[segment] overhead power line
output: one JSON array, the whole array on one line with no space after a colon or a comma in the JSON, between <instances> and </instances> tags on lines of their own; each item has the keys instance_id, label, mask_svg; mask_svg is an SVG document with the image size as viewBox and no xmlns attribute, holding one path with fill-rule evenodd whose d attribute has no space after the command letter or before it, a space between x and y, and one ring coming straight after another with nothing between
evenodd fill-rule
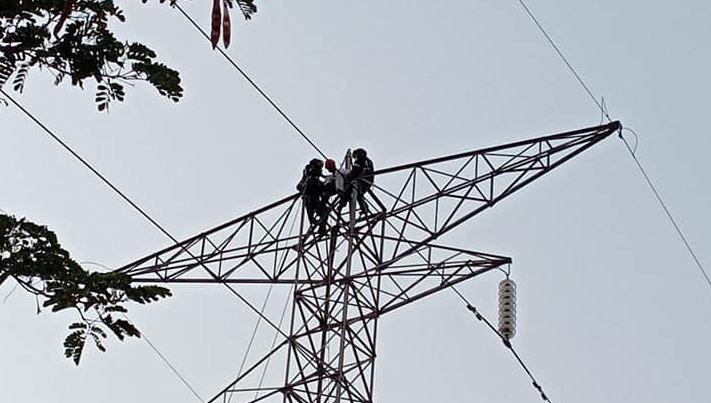
<instances>
[{"instance_id":1,"label":"overhead power line","mask_svg":"<svg viewBox=\"0 0 711 403\"><path fill-rule=\"evenodd\" d=\"M591 90L572 65L562 51L553 40L551 36L547 32L536 17L525 3L523 0L517 0L544 36L548 42L553 48L589 96L601 111L607 117L608 121L612 121L612 120L606 111L603 105L594 95Z\"/></svg>"},{"instance_id":2,"label":"overhead power line","mask_svg":"<svg viewBox=\"0 0 711 403\"><path fill-rule=\"evenodd\" d=\"M232 65L235 69L279 114L305 141L325 159L329 158L326 155L296 124L276 103L229 55L221 48L218 45L215 49ZM174 6L208 42L212 42L208 34L179 4L175 3Z\"/></svg>"},{"instance_id":3,"label":"overhead power line","mask_svg":"<svg viewBox=\"0 0 711 403\"><path fill-rule=\"evenodd\" d=\"M689 254L695 263L705 280L711 291L711 278L692 247L687 237L684 233L671 212L669 208L636 155L635 151L629 144L620 130L620 136L631 157L642 174L646 182L678 235L682 241ZM591 99L600 110L603 115L610 121L612 120L602 103L598 100L562 51L523 0L517 0L524 10L534 23L568 68Z\"/></svg>"},{"instance_id":4,"label":"overhead power line","mask_svg":"<svg viewBox=\"0 0 711 403\"><path fill-rule=\"evenodd\" d=\"M158 348L146 335L142 330L139 335L154 352L169 368L200 402L204 403L205 401L196 390L179 371ZM85 264L97 266L107 270L111 270L109 267L101 263L90 261L81 261L79 265L85 265ZM127 320L135 323L135 321L130 319L125 312L121 315Z\"/></svg>"},{"instance_id":5,"label":"overhead power line","mask_svg":"<svg viewBox=\"0 0 711 403\"><path fill-rule=\"evenodd\" d=\"M173 236L144 210L103 175L91 164L74 150L27 109L10 95L0 87L0 93L4 96L30 119L36 124L49 136L97 177L115 193L170 239L194 258L194 255L180 244L178 240ZM232 287L228 284L224 283L223 285L254 312L279 332L283 334L280 328L273 324L273 322L243 297ZM178 374L181 381L187 385L193 394L195 394L194 388L191 387L183 377ZM156 350L161 358L167 361L165 357ZM154 350L155 346L151 345Z\"/></svg>"},{"instance_id":6,"label":"overhead power line","mask_svg":"<svg viewBox=\"0 0 711 403\"><path fill-rule=\"evenodd\" d=\"M169 368L200 402L204 403L205 401L196 390L178 370L167 358L149 339L144 332L141 332L141 337L148 345L161 359ZM130 320L126 314L122 315L128 320Z\"/></svg>"},{"instance_id":7,"label":"overhead power line","mask_svg":"<svg viewBox=\"0 0 711 403\"><path fill-rule=\"evenodd\" d=\"M709 287L711 290L711 278L700 261L683 232L656 188L646 170L644 169L636 155L623 135L620 133L620 137L635 163L644 177L645 181L649 186L657 200L663 209L666 215L688 251Z\"/></svg>"},{"instance_id":8,"label":"overhead power line","mask_svg":"<svg viewBox=\"0 0 711 403\"><path fill-rule=\"evenodd\" d=\"M102 174L96 168L80 155L21 104L0 87L0 93L4 96L54 140L96 176L120 197L174 243L179 245L179 241L137 204L133 201ZM279 114L305 141L325 159L326 155L276 103L228 54L218 47L218 51L241 75ZM198 400L203 401L199 394L158 349L150 340L144 338L154 352L162 359ZM263 320L279 333L285 336L281 329L265 316L263 310L258 310L232 287L225 283L226 288L258 315L260 321ZM179 4L174 5L186 19L210 42L209 36Z\"/></svg>"},{"instance_id":9,"label":"overhead power line","mask_svg":"<svg viewBox=\"0 0 711 403\"><path fill-rule=\"evenodd\" d=\"M177 244L179 242L156 221L151 217L139 206L129 198L88 162L76 152L65 142L54 133L28 110L0 87L0 93L4 96L36 124L43 129L43 131L58 143L68 152L79 161L96 176L124 200L164 234ZM189 382L185 379L169 361L157 348L151 341L144 337L144 339L151 348L169 367L196 398L202 402L204 401Z\"/></svg>"},{"instance_id":10,"label":"overhead power line","mask_svg":"<svg viewBox=\"0 0 711 403\"><path fill-rule=\"evenodd\" d=\"M468 310L473 313L478 320L484 322L487 327L501 339L504 345L514 356L520 366L531 380L532 381L532 385L540 395L541 399L546 402L552 403L552 402L523 360L508 339L507 339L494 327L490 321L479 312L473 304L456 289L453 285L451 288L461 300L465 303Z\"/></svg>"},{"instance_id":11,"label":"overhead power line","mask_svg":"<svg viewBox=\"0 0 711 403\"><path fill-rule=\"evenodd\" d=\"M177 244L178 240L175 238L156 221L152 218L139 206L129 198L80 155L76 152L37 118L3 89L0 88L0 92L28 117L39 126L42 130L59 144L63 148L79 161L105 184L109 187L121 198L137 211L145 218L165 235Z\"/></svg>"}]
</instances>

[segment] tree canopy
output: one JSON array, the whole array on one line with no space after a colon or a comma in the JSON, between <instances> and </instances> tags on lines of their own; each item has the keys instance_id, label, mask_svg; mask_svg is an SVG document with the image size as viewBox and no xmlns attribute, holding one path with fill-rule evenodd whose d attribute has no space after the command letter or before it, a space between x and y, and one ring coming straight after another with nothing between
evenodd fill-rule
<instances>
[{"instance_id":1,"label":"tree canopy","mask_svg":"<svg viewBox=\"0 0 711 403\"><path fill-rule=\"evenodd\" d=\"M125 100L125 86L140 81L153 86L161 96L176 102L184 95L179 73L161 62L156 53L146 44L117 38L111 28L112 24L126 22L126 17L114 0L0 0L0 90L9 83L16 92L22 92L30 73L41 70L50 73L56 86L66 81L82 90L91 85L95 90L95 101L99 111L107 111L111 102ZM120 340L130 337L140 337L140 332L125 316L127 302L150 303L172 295L168 289L157 286L134 286L130 277L124 274L91 272L81 267L59 243L55 234L45 227L10 215L0 214L0 287L12 279L25 290L43 300L42 306L55 312L69 309L77 313L78 320L69 325L70 332L64 341L65 355L78 365L88 339L100 350L105 351L104 341L111 332ZM221 37L226 48L230 42L230 9L236 5L246 20L258 11L253 0L212 0L211 41L214 48ZM175 6L177 0L157 0Z\"/></svg>"},{"instance_id":2,"label":"tree canopy","mask_svg":"<svg viewBox=\"0 0 711 403\"><path fill-rule=\"evenodd\" d=\"M107 111L111 101L125 101L125 85L137 82L146 82L153 86L161 96L177 102L183 95L179 72L161 62L155 52L144 43L121 40L111 31L111 24L126 22L126 17L114 0L0 0L0 88L10 81L14 90L21 92L31 70L45 70L51 74L56 85L66 81L77 87L84 89L88 81L94 80L96 105L99 111ZM244 17L248 19L257 11L253 0L214 0L212 14L212 40L215 47L222 31L225 45L229 45L230 27L228 9L237 4ZM159 2L174 5L176 0L159 0Z\"/></svg>"},{"instance_id":3,"label":"tree canopy","mask_svg":"<svg viewBox=\"0 0 711 403\"><path fill-rule=\"evenodd\" d=\"M25 290L43 300L42 306L54 312L70 309L77 313L78 321L69 325L70 332L64 341L65 355L78 365L88 338L101 352L106 350L103 341L110 331L121 341L128 337L140 337L140 332L124 315L127 311L123 304L130 302L145 304L170 296L171 292L166 288L158 286L134 286L130 277L124 274L111 272L103 273L87 271L71 258L69 253L62 248L55 234L45 227L8 215L0 214L0 287L11 278Z\"/></svg>"}]
</instances>

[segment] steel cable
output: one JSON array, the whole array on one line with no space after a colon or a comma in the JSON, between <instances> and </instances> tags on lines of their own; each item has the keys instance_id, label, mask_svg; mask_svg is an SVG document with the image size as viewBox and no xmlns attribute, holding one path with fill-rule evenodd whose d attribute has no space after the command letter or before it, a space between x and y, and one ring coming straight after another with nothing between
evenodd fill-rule
<instances>
[{"instance_id":1,"label":"steel cable","mask_svg":"<svg viewBox=\"0 0 711 403\"><path fill-rule=\"evenodd\" d=\"M325 159L329 158L321 150L295 123L276 103L268 94L263 90L259 86L223 49L218 46L215 48L239 73L278 113L303 139L321 155ZM206 31L201 27L197 23L177 2L174 6L191 24L208 42L211 42L210 37Z\"/></svg>"},{"instance_id":2,"label":"steel cable","mask_svg":"<svg viewBox=\"0 0 711 403\"><path fill-rule=\"evenodd\" d=\"M493 326L491 322L478 311L473 304L458 291L453 285L451 289L465 302L467 309L473 313L478 320L484 322L488 328L500 338L505 346L513 355L521 367L531 380L533 386L540 394L543 401L553 403L538 382L531 371L518 353L514 348L508 339L507 339Z\"/></svg>"},{"instance_id":3,"label":"steel cable","mask_svg":"<svg viewBox=\"0 0 711 403\"><path fill-rule=\"evenodd\" d=\"M48 135L83 165L89 170L122 199L137 211L153 225L177 245L179 246L192 257L197 260L197 258L188 250L162 226L140 207L103 175L92 165L75 151L28 110L0 87L0 94L4 95L7 99L36 124ZM254 312L280 333L286 337L279 327L278 327L258 310L232 287L226 283L222 284ZM187 384L182 376L180 380ZM165 356L160 357L165 360ZM192 393L192 387L190 387Z\"/></svg>"},{"instance_id":4,"label":"steel cable","mask_svg":"<svg viewBox=\"0 0 711 403\"><path fill-rule=\"evenodd\" d=\"M622 128L619 136L622 140L631 157L640 171L676 232L679 236L688 252L703 276L711 292L711 278L693 249L690 244L686 236L678 224L664 200L636 155L636 150L637 144L632 148L622 134ZM593 94L589 87L581 77L557 44L553 40L533 13L523 0L517 0L531 19L571 72L604 116L611 122L611 118L604 106ZM637 137L636 133L630 129L626 129L631 131Z\"/></svg>"}]
</instances>

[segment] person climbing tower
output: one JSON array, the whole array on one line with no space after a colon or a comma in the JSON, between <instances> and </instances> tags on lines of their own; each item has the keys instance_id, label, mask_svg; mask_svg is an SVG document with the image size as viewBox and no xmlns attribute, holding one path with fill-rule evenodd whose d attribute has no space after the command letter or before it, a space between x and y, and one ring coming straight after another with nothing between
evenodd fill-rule
<instances>
[{"instance_id":1,"label":"person climbing tower","mask_svg":"<svg viewBox=\"0 0 711 403\"><path fill-rule=\"evenodd\" d=\"M310 171L317 172L321 175L321 170L323 167L323 161L317 158L313 158L315 159L310 160L308 164L304 168L302 172L302 176L300 180L297 184L296 189L301 193L303 193L307 180Z\"/></svg>"},{"instance_id":2,"label":"person climbing tower","mask_svg":"<svg viewBox=\"0 0 711 403\"><path fill-rule=\"evenodd\" d=\"M305 166L301 179L297 185L297 189L301 194L310 225L318 225L318 230L321 235L326 234L326 221L328 216L325 201L325 187L322 178L323 161L319 159L313 159Z\"/></svg>"},{"instance_id":3,"label":"person climbing tower","mask_svg":"<svg viewBox=\"0 0 711 403\"><path fill-rule=\"evenodd\" d=\"M357 200L361 210L364 214L368 214L368 206L365 200L365 195L370 189L374 181L374 166L372 160L367 155L367 151L362 148L358 148L353 151L353 167L349 175L349 182L357 191Z\"/></svg>"}]
</instances>

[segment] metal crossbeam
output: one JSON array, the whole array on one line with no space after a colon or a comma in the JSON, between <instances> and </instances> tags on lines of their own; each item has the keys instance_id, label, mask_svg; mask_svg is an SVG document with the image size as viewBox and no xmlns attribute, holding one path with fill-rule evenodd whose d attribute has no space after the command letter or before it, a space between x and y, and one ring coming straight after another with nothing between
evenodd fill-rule
<instances>
[{"instance_id":1,"label":"metal crossbeam","mask_svg":"<svg viewBox=\"0 0 711 403\"><path fill-rule=\"evenodd\" d=\"M382 315L511 262L511 258L435 244L437 239L620 129L619 121L607 124L375 171L375 184L365 197L369 210L357 209L356 194L352 193L348 212L340 212L335 200L331 205L328 221L329 235L320 236L307 224L299 196L295 194L120 268L137 282L243 284L288 284L294 287L289 336L214 397L211 401L238 397L238 402L268 401L329 403L373 401L373 382L378 320ZM280 384L263 385L265 366L280 359L286 367L286 376Z\"/></svg>"}]
</instances>

